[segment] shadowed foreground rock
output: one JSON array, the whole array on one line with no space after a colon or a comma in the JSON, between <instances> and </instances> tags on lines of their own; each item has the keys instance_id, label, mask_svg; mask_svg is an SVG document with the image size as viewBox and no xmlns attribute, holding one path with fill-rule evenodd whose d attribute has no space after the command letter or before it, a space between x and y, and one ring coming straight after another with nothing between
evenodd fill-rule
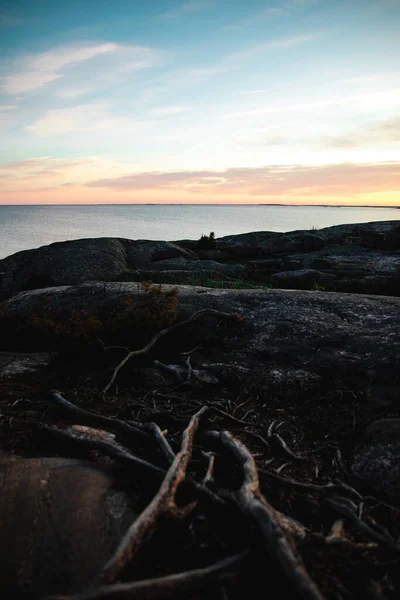
<instances>
[{"instance_id":1,"label":"shadowed foreground rock","mask_svg":"<svg viewBox=\"0 0 400 600\"><path fill-rule=\"evenodd\" d=\"M171 522L162 520L165 538L152 533L142 562L134 562L132 581L153 577L209 566L214 561L225 559L250 548L252 555L231 581L224 579L224 596L230 599L255 597L251 585L263 590L269 584L272 597L304 598L299 589L308 586L308 598L322 598L333 600L359 599L390 600L399 587L397 561L399 554L398 507L385 503L399 500L399 430L400 298L283 290L216 290L184 286L178 292L177 324L205 310L201 318L175 328L139 357L134 355L108 387L110 376L127 351L123 346L106 351L99 341L77 359L75 355L49 353L49 367L39 362L37 371L10 372L17 356L6 350L53 350L43 346L41 323L68 323L78 313L89 319L126 309L126 296L139 300L145 292L135 283L88 283L21 292L3 302L0 311L4 367L0 374L3 386L1 430L11 450L16 443L32 452L25 438L41 419L48 423L39 430L57 434L51 450L59 452L58 440L68 434L61 419L87 425L88 413L72 406L56 393L50 404L48 390L60 385L68 399L95 412L89 425L102 428L114 419L101 420L100 414L115 416L114 427L138 426L135 451L143 452L143 423L157 423L169 443L160 445L168 457L177 450L180 436L188 459L195 448L187 487L179 490L187 499L188 521L177 519L176 505L172 505ZM2 524L4 586L16 579L29 596L30 581L40 591L88 591L88 585L105 561L117 534L105 500L115 485L108 476L81 463L34 459L11 462L3 471ZM206 503L192 514L191 494L200 490L206 481L223 498L239 502L240 511L214 508ZM195 440L181 431L187 422L200 424L200 412L205 419ZM141 340L131 332L125 343L132 350L144 348ZM279 555L279 539L285 542L279 570L269 557ZM249 523L261 525L262 538L255 539ZM108 456L121 456L121 447L107 446ZM255 509L242 523L244 506ZM150 469L148 473L158 477L160 462ZM237 444L225 429L236 429ZM36 396L30 392L28 383L37 386ZM154 521L149 520L146 531L153 532ZM198 598L211 597L206 588ZM217 581L214 594L223 594ZM193 488L192 474L200 487ZM285 591L288 579L293 591ZM34 366L26 355L19 357Z\"/></svg>"},{"instance_id":2,"label":"shadowed foreground rock","mask_svg":"<svg viewBox=\"0 0 400 600\"><path fill-rule=\"evenodd\" d=\"M120 539L133 519L133 514L127 496L115 488L111 476L95 466L76 460L60 458L12 459L3 457L0 461L0 598L35 599L48 594L64 593L76 593L87 587L111 555Z\"/></svg>"},{"instance_id":3,"label":"shadowed foreground rock","mask_svg":"<svg viewBox=\"0 0 400 600\"><path fill-rule=\"evenodd\" d=\"M189 350L199 344L206 345L207 352L193 361L192 368L206 371L214 382L239 384L242 392L252 389L270 399L284 399L288 397L309 398L336 393L350 399L356 394L362 394L368 402L377 402L377 390L384 388L384 401L387 406L397 406L398 391L400 384L400 298L317 292L273 290L218 290L180 286L179 291L178 319L186 318L198 310L209 308L241 315L244 319L243 325L226 333L223 352L220 347L220 333L213 319L206 319L190 327ZM101 314L118 306L123 307L126 294L140 297L141 292L135 283L118 283L99 284L94 283L78 286L58 287L19 293L3 303L0 312L0 323L5 331L8 320L20 326L33 317L56 319L60 315L82 310L91 315ZM36 338L29 342L39 349L41 341L40 328ZM8 345L13 343L13 331L8 334ZM150 372L149 383L154 386L154 377ZM173 352L167 359L174 360ZM136 346L132 339L131 350Z\"/></svg>"}]
</instances>

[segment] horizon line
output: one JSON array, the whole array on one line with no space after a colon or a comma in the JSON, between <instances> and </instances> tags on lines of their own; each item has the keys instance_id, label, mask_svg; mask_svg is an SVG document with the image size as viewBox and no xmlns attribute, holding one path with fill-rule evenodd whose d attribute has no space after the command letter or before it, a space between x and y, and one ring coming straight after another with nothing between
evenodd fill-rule
<instances>
[{"instance_id":1,"label":"horizon line","mask_svg":"<svg viewBox=\"0 0 400 600\"><path fill-rule=\"evenodd\" d=\"M365 204L361 205L357 204L299 204L277 203L158 203L144 203L140 202L130 203L122 202L114 203L80 203L41 203L35 204L31 203L27 204L20 203L6 204L0 204L0 207L5 207L22 206L26 207L39 206L49 206L53 207L62 206L143 206L202 206L206 207L213 206L264 206L297 207L312 207L335 208L381 208L400 209L400 205L373 205Z\"/></svg>"}]
</instances>

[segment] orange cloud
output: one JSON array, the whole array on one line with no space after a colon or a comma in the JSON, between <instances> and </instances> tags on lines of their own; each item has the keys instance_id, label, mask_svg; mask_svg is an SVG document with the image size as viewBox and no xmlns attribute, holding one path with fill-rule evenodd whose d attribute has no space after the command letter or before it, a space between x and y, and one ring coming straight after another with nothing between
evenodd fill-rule
<instances>
[{"instance_id":1,"label":"orange cloud","mask_svg":"<svg viewBox=\"0 0 400 600\"><path fill-rule=\"evenodd\" d=\"M13 163L0 168L0 203L7 204L42 203L46 204L65 203L79 204L84 203L258 203L369 205L400 205L400 161L362 164L349 163L317 166L297 165L276 165L257 168L233 168L222 171L203 170L199 171L158 172L138 173L126 175L127 166L95 157L83 159L69 160L51 159L44 157ZM101 172L108 176L101 179L93 179L93 175Z\"/></svg>"},{"instance_id":2,"label":"orange cloud","mask_svg":"<svg viewBox=\"0 0 400 600\"><path fill-rule=\"evenodd\" d=\"M142 173L114 178L101 179L87 183L88 187L104 188L114 191L135 191L171 189L201 194L210 193L218 195L275 196L346 196L365 193L400 191L400 162L393 161L371 164L360 164L348 163L322 166L280 165L255 168L233 168L222 171L200 171L167 173L163 172Z\"/></svg>"}]
</instances>

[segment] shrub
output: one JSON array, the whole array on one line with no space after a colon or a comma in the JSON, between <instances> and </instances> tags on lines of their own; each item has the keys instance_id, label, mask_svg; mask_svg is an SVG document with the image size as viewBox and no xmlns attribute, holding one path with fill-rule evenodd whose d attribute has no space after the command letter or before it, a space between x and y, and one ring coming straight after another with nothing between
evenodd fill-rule
<instances>
[{"instance_id":1,"label":"shrub","mask_svg":"<svg viewBox=\"0 0 400 600\"><path fill-rule=\"evenodd\" d=\"M163 291L161 284L157 285L148 281L140 283L141 294L125 294L118 303L105 301L101 310L95 315L89 314L87 310L76 310L70 313L64 311L54 314L50 317L34 314L25 320L4 316L0 321L0 326L4 339L8 339L7 348L34 350L44 349L72 353L84 353L99 345L99 338L107 345L139 346L147 342L151 334L172 324L175 320L178 301L178 288Z\"/></svg>"},{"instance_id":2,"label":"shrub","mask_svg":"<svg viewBox=\"0 0 400 600\"><path fill-rule=\"evenodd\" d=\"M314 281L314 282L311 289L313 290L311 291L326 291L327 289L326 285L320 283L316 281Z\"/></svg>"},{"instance_id":3,"label":"shrub","mask_svg":"<svg viewBox=\"0 0 400 600\"><path fill-rule=\"evenodd\" d=\"M198 241L197 244L198 249L205 250L210 250L215 248L216 246L215 234L214 232L210 232L209 236L203 234Z\"/></svg>"}]
</instances>

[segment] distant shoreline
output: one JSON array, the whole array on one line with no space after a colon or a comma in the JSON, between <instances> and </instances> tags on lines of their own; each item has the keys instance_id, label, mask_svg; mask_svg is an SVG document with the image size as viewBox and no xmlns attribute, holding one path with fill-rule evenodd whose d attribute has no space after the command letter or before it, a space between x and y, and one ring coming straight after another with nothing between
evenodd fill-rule
<instances>
[{"instance_id":1,"label":"distant shoreline","mask_svg":"<svg viewBox=\"0 0 400 600\"><path fill-rule=\"evenodd\" d=\"M58 206L62 207L91 206L95 207L104 206L162 206L194 206L198 207L219 206L227 207L232 206L247 207L261 206L296 207L307 207L338 208L366 208L389 209L400 209L400 206L386 205L348 205L314 204L297 204L275 203L201 203L101 203L97 204L93 203L70 203L64 204L58 203L56 204L0 204L0 207L58 207Z\"/></svg>"}]
</instances>

